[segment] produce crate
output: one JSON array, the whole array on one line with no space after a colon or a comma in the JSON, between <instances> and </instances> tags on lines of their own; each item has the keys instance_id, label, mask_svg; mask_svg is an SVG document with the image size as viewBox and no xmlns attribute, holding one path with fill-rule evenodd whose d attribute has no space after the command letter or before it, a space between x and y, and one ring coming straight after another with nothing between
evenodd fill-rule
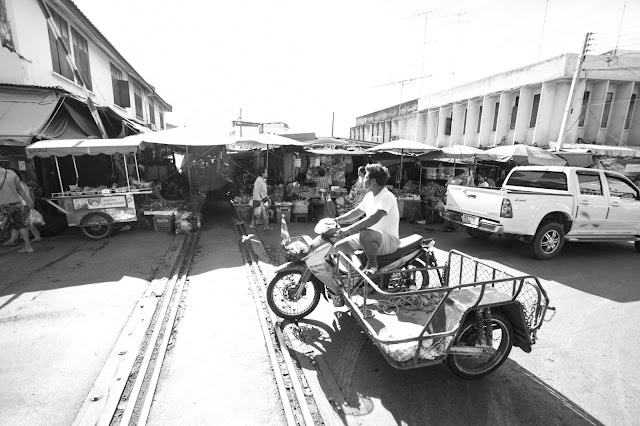
<instances>
[{"instance_id":1,"label":"produce crate","mask_svg":"<svg viewBox=\"0 0 640 426\"><path fill-rule=\"evenodd\" d=\"M153 218L154 224L154 229L157 231L167 232L171 233L174 232L174 225L175 215L172 213L168 214L154 214Z\"/></svg>"}]
</instances>

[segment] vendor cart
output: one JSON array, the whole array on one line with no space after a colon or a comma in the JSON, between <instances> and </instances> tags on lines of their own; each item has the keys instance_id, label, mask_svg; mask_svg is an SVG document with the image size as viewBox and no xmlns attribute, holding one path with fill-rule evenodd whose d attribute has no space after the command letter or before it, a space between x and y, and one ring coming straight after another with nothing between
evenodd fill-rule
<instances>
[{"instance_id":1,"label":"vendor cart","mask_svg":"<svg viewBox=\"0 0 640 426\"><path fill-rule=\"evenodd\" d=\"M68 225L79 227L86 237L96 240L105 238L124 226L128 222L138 221L134 195L150 194L158 190L150 183L141 183L138 168L136 153L142 142L119 139L88 139L86 140L59 140L43 141L35 143L26 148L27 158L40 157L53 157L56 166L61 192L53 193L45 201L66 215ZM109 188L81 188L77 186L78 178L78 172L75 159L76 155L98 155L124 154L124 169L126 173L127 185L121 187L113 186ZM76 178L75 185L64 186L60 172L58 157L72 155ZM131 183L127 165L127 155L132 155L137 175L136 183Z\"/></svg>"}]
</instances>

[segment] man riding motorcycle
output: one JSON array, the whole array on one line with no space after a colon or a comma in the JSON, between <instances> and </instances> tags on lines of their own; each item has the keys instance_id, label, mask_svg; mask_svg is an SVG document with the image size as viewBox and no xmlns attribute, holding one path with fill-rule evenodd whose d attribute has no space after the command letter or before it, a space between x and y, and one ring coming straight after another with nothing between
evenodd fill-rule
<instances>
[{"instance_id":1,"label":"man riding motorcycle","mask_svg":"<svg viewBox=\"0 0 640 426\"><path fill-rule=\"evenodd\" d=\"M396 251L400 244L399 233L399 212L396 198L385 186L389 176L387 168L379 164L368 164L365 168L365 188L367 192L361 203L352 210L336 218L338 224L353 222L365 214L364 218L352 224L337 231L336 235L339 240L335 245L335 249L344 253L348 258L358 250L363 250L367 257L367 263L363 271L368 274L375 274L378 269L377 257L390 254Z\"/></svg>"}]
</instances>

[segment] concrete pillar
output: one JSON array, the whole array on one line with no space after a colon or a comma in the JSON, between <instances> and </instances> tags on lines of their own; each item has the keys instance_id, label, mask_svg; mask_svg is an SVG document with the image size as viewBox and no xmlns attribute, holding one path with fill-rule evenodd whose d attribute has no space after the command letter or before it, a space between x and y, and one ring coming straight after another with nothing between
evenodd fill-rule
<instances>
[{"instance_id":1,"label":"concrete pillar","mask_svg":"<svg viewBox=\"0 0 640 426\"><path fill-rule=\"evenodd\" d=\"M464 117L467 104L466 102L464 103L454 104L453 109L453 115L451 132L451 136L449 141L449 145L463 144L463 133Z\"/></svg>"},{"instance_id":2,"label":"concrete pillar","mask_svg":"<svg viewBox=\"0 0 640 426\"><path fill-rule=\"evenodd\" d=\"M543 82L541 90L541 95L537 121L534 131L532 143L543 145L549 140L549 125L553 112L553 106L555 99L555 90L556 82ZM555 140L558 135L551 137L551 140Z\"/></svg>"},{"instance_id":3,"label":"concrete pillar","mask_svg":"<svg viewBox=\"0 0 640 426\"><path fill-rule=\"evenodd\" d=\"M584 138L586 143L594 143L598 141L598 138L604 105L609 84L609 81L592 81L592 87L589 104L586 115L587 115Z\"/></svg>"},{"instance_id":4,"label":"concrete pillar","mask_svg":"<svg viewBox=\"0 0 640 426\"><path fill-rule=\"evenodd\" d=\"M446 106L444 107L440 107L438 117L438 129L436 146L439 147L448 146L449 136L445 134L446 124L446 120L449 116L452 110L452 106Z\"/></svg>"},{"instance_id":5,"label":"concrete pillar","mask_svg":"<svg viewBox=\"0 0 640 426\"><path fill-rule=\"evenodd\" d=\"M427 111L426 130L426 141L427 145L437 147L437 139L438 127L437 129L438 121L439 109Z\"/></svg>"},{"instance_id":6,"label":"concrete pillar","mask_svg":"<svg viewBox=\"0 0 640 426\"><path fill-rule=\"evenodd\" d=\"M417 126L416 141L420 143L426 143L427 120L427 111L423 111L417 114Z\"/></svg>"},{"instance_id":7,"label":"concrete pillar","mask_svg":"<svg viewBox=\"0 0 640 426\"><path fill-rule=\"evenodd\" d=\"M640 83L635 82L632 92L636 97L632 111L630 111L631 115L628 129L624 129L623 132L622 142L626 145L633 145L637 146L640 145L640 107L637 105L640 101L639 91L640 87Z\"/></svg>"},{"instance_id":8,"label":"concrete pillar","mask_svg":"<svg viewBox=\"0 0 640 426\"><path fill-rule=\"evenodd\" d=\"M482 102L482 114L480 117L480 111L479 114L481 123L480 124L480 132L478 138L479 143L478 146L484 147L488 147L492 145L491 141L493 117L493 114L495 102L497 102L499 98L495 96L484 96Z\"/></svg>"},{"instance_id":9,"label":"concrete pillar","mask_svg":"<svg viewBox=\"0 0 640 426\"><path fill-rule=\"evenodd\" d=\"M615 87L610 114L609 123L605 138L605 143L608 145L620 145L626 116L629 107L631 95L634 86L634 82L620 82L620 83L609 85Z\"/></svg>"},{"instance_id":10,"label":"concrete pillar","mask_svg":"<svg viewBox=\"0 0 640 426\"><path fill-rule=\"evenodd\" d=\"M573 95L572 108L568 117L565 128L564 143L576 143L577 137L582 137L581 130L578 125L582 109L583 96L587 86L587 79L579 79L576 83L575 90ZM557 141L557 138L550 137L549 141Z\"/></svg>"},{"instance_id":11,"label":"concrete pillar","mask_svg":"<svg viewBox=\"0 0 640 426\"><path fill-rule=\"evenodd\" d=\"M512 144L516 142L527 144L531 144L531 141L527 141L527 130L529 126L531 115L533 99L533 95L534 87L521 87L519 94L519 105L513 137Z\"/></svg>"},{"instance_id":12,"label":"concrete pillar","mask_svg":"<svg viewBox=\"0 0 640 426\"><path fill-rule=\"evenodd\" d=\"M506 138L509 126L509 121L511 109L511 106L508 102L508 93L502 92L501 91L499 100L497 122L493 140L493 146L497 146L503 142L503 138Z\"/></svg>"},{"instance_id":13,"label":"concrete pillar","mask_svg":"<svg viewBox=\"0 0 640 426\"><path fill-rule=\"evenodd\" d=\"M478 147L479 137L478 127L479 121L479 113L480 107L483 103L483 97L478 99L470 100L467 107L467 123L464 140L464 145Z\"/></svg>"}]
</instances>

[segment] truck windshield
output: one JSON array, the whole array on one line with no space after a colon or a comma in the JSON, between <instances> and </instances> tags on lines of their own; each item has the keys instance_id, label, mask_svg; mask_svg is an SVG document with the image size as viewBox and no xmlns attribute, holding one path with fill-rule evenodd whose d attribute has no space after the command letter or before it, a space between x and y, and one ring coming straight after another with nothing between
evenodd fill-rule
<instances>
[{"instance_id":1,"label":"truck windshield","mask_svg":"<svg viewBox=\"0 0 640 426\"><path fill-rule=\"evenodd\" d=\"M505 185L525 187L559 190L568 190L566 174L562 172L538 171L527 170L525 171L514 171L510 176Z\"/></svg>"}]
</instances>

